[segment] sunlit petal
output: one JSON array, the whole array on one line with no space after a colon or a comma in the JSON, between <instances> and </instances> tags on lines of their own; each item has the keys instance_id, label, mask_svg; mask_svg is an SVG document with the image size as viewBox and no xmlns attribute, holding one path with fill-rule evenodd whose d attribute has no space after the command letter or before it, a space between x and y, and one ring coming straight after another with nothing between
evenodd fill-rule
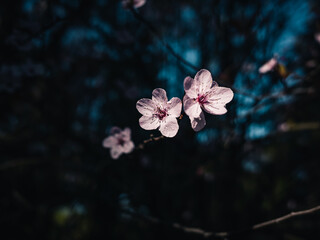
<instances>
[{"instance_id":1,"label":"sunlit petal","mask_svg":"<svg viewBox=\"0 0 320 240\"><path fill-rule=\"evenodd\" d=\"M173 137L177 134L179 127L177 120L175 117L170 117L170 116L166 118L165 121L162 122L159 129L162 135L166 137Z\"/></svg>"},{"instance_id":2,"label":"sunlit petal","mask_svg":"<svg viewBox=\"0 0 320 240\"><path fill-rule=\"evenodd\" d=\"M208 70L204 69L200 69L202 70L198 71L196 75L194 80L195 80L198 90L197 92L200 94L205 93L209 91L213 83L211 74Z\"/></svg>"},{"instance_id":3,"label":"sunlit petal","mask_svg":"<svg viewBox=\"0 0 320 240\"><path fill-rule=\"evenodd\" d=\"M152 116L154 114L156 107L155 103L151 99L143 98L144 99L140 99L136 104L136 107L137 109L142 115L147 116Z\"/></svg>"},{"instance_id":4,"label":"sunlit petal","mask_svg":"<svg viewBox=\"0 0 320 240\"><path fill-rule=\"evenodd\" d=\"M157 129L159 127L160 123L159 124L159 119L151 116L142 116L139 120L140 127L146 130L150 130Z\"/></svg>"},{"instance_id":5,"label":"sunlit petal","mask_svg":"<svg viewBox=\"0 0 320 240\"><path fill-rule=\"evenodd\" d=\"M176 97L172 98L168 103L167 106L168 114L175 117L179 117L181 113L182 107L182 103L180 99Z\"/></svg>"},{"instance_id":6,"label":"sunlit petal","mask_svg":"<svg viewBox=\"0 0 320 240\"><path fill-rule=\"evenodd\" d=\"M207 102L202 106L205 111L211 114L218 115L226 114L227 110L225 107L226 104L230 102L233 98L234 94L232 90L230 88L222 87L213 87L209 93L207 97Z\"/></svg>"},{"instance_id":7,"label":"sunlit petal","mask_svg":"<svg viewBox=\"0 0 320 240\"><path fill-rule=\"evenodd\" d=\"M184 110L187 115L193 117L198 117L201 113L202 111L199 103L194 99L190 98L186 98L186 100L184 102Z\"/></svg>"},{"instance_id":8,"label":"sunlit petal","mask_svg":"<svg viewBox=\"0 0 320 240\"><path fill-rule=\"evenodd\" d=\"M152 100L153 100L155 104L162 106L165 106L167 104L168 100L166 93L167 92L163 89L161 88L157 88L153 90L152 95Z\"/></svg>"},{"instance_id":9,"label":"sunlit petal","mask_svg":"<svg viewBox=\"0 0 320 240\"><path fill-rule=\"evenodd\" d=\"M184 89L186 93L187 96L191 98L196 98L198 94L197 90L198 88L196 83L194 79L188 76L184 80Z\"/></svg>"}]
</instances>

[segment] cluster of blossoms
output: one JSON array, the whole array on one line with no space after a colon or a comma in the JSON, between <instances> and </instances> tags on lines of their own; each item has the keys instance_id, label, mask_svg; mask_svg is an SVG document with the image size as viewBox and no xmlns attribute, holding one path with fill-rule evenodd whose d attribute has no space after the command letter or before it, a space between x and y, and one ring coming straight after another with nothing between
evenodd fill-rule
<instances>
[{"instance_id":1,"label":"cluster of blossoms","mask_svg":"<svg viewBox=\"0 0 320 240\"><path fill-rule=\"evenodd\" d=\"M209 114L220 115L227 113L226 104L232 100L234 95L232 89L224 87L219 87L217 83L212 80L211 74L208 70L202 69L196 75L194 79L188 76L184 80L184 85L185 95L183 98L183 104L185 113L187 114L191 122L191 126L195 131L199 131L204 128L206 122L203 110ZM161 88L157 88L153 90L151 99L147 98L143 98L136 102L136 108L142 115L139 121L141 128L148 130L160 129L159 130L163 136L171 138L175 136L179 129L178 118L180 117L182 109L182 101L176 97L171 98L169 101L165 90ZM123 153L129 153L134 149L134 145L130 138L131 132L129 128L125 128L123 131L116 127L111 129L110 136L103 141L103 146L111 149L111 158L116 159Z\"/></svg>"},{"instance_id":2,"label":"cluster of blossoms","mask_svg":"<svg viewBox=\"0 0 320 240\"><path fill-rule=\"evenodd\" d=\"M208 70L202 69L196 75L194 79L188 76L184 81L184 85L185 95L183 99L184 111L190 117L191 127L196 131L200 131L206 124L205 117L202 110L210 114L217 115L221 115L227 112L225 105L232 100L234 95L232 89L224 87L219 87L217 83L212 80L211 74ZM158 88L152 91L152 99L144 98L139 100L136 105L137 110L143 115L139 120L139 124L143 129L148 130L158 129L164 137L173 137L177 134L179 127L177 120L181 113L182 105L181 100L175 97L168 101L166 91L160 88Z\"/></svg>"}]
</instances>

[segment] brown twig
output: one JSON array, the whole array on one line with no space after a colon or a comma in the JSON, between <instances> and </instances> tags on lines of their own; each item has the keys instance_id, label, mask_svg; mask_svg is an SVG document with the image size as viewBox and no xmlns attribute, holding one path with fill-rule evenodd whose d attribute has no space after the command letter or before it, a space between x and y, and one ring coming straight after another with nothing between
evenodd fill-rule
<instances>
[{"instance_id":1,"label":"brown twig","mask_svg":"<svg viewBox=\"0 0 320 240\"><path fill-rule=\"evenodd\" d=\"M145 145L146 144L153 141L158 141L164 138L164 137L163 135L156 137L153 136L153 134L150 134L150 138L145 140L136 147L136 149L143 149Z\"/></svg>"},{"instance_id":2,"label":"brown twig","mask_svg":"<svg viewBox=\"0 0 320 240\"><path fill-rule=\"evenodd\" d=\"M280 223L292 218L299 216L311 214L320 211L320 205L316 206L316 207L309 209L290 213L281 217L271 220L256 224L246 230L231 232L212 232L206 231L200 228L187 227L178 223L166 224L164 225L167 225L171 227L182 231L186 233L192 233L203 236L205 238L210 238L208 237L217 238L225 238L233 236L238 236L247 233L273 225ZM152 223L159 224L164 224L162 221L156 218L140 214L133 210L127 211L129 210L124 210L125 212L143 219L143 220L148 221Z\"/></svg>"},{"instance_id":3,"label":"brown twig","mask_svg":"<svg viewBox=\"0 0 320 240\"><path fill-rule=\"evenodd\" d=\"M262 228L275 224L277 224L291 218L298 216L310 214L320 210L320 205L313 208L305 210L294 212L292 212L288 214L278 218L264 222L257 224L252 227L252 230L254 230Z\"/></svg>"}]
</instances>

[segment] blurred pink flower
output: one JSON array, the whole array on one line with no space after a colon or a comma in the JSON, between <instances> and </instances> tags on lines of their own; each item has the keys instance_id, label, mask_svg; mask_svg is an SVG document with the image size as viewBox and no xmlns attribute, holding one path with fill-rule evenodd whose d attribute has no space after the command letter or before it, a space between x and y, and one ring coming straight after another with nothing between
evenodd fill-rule
<instances>
[{"instance_id":1,"label":"blurred pink flower","mask_svg":"<svg viewBox=\"0 0 320 240\"><path fill-rule=\"evenodd\" d=\"M320 44L320 33L316 33L314 36L316 41Z\"/></svg>"},{"instance_id":2,"label":"blurred pink flower","mask_svg":"<svg viewBox=\"0 0 320 240\"><path fill-rule=\"evenodd\" d=\"M234 95L232 89L224 87L219 87L217 83L214 81L212 79L211 73L205 69L201 69L196 75L194 79L189 76L185 78L184 83L184 87L186 94L183 99L185 113L189 116L191 123L192 128L196 131L200 131L206 124L205 117L202 109L211 114L216 115L221 115L227 112L225 105L232 100Z\"/></svg>"},{"instance_id":3,"label":"blurred pink flower","mask_svg":"<svg viewBox=\"0 0 320 240\"><path fill-rule=\"evenodd\" d=\"M275 58L271 58L271 59L259 68L259 73L262 74L266 73L274 69L278 63L276 59Z\"/></svg>"},{"instance_id":4,"label":"blurred pink flower","mask_svg":"<svg viewBox=\"0 0 320 240\"><path fill-rule=\"evenodd\" d=\"M152 95L152 99L143 98L139 100L136 105L137 110L143 115L139 120L139 123L142 129L148 130L159 129L162 135L166 137L173 137L177 134L179 127L176 117L177 119L180 115L182 106L181 100L177 97L173 97L169 102L165 90L160 88L158 88L153 90Z\"/></svg>"},{"instance_id":5,"label":"blurred pink flower","mask_svg":"<svg viewBox=\"0 0 320 240\"><path fill-rule=\"evenodd\" d=\"M146 2L146 0L122 0L122 5L124 8L128 8L132 7L135 8L139 8L143 6Z\"/></svg>"},{"instance_id":6,"label":"blurred pink flower","mask_svg":"<svg viewBox=\"0 0 320 240\"><path fill-rule=\"evenodd\" d=\"M121 129L117 127L113 127L110 132L110 136L104 139L102 145L106 148L110 148L110 153L112 158L114 159L118 159L121 154L124 153L128 154L129 153L134 149L134 144L131 140L131 132L130 128L126 128L122 131Z\"/></svg>"}]
</instances>

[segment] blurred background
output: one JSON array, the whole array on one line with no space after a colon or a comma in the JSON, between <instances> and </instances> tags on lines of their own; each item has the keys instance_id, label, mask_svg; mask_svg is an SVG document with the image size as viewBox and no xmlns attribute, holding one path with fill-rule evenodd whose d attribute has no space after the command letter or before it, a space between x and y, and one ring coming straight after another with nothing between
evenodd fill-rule
<instances>
[{"instance_id":1,"label":"blurred background","mask_svg":"<svg viewBox=\"0 0 320 240\"><path fill-rule=\"evenodd\" d=\"M244 230L255 224L281 216L290 212L311 208L320 204L320 160L319 156L320 138L320 5L318 1L294 0L254 1L183 0L175 1L148 0L144 6L135 10L124 9L120 1L110 0L17 0L2 1L0 9L0 100L1 104L0 133L0 223L2 230L2 239L204 239L200 234L188 233L171 226L175 223L215 232ZM236 97L227 105L228 113L221 116L206 115L207 126L199 133L193 132L187 115L179 122L180 129L176 137L146 144L144 148L114 160L110 156L110 150L102 147L102 142L113 126L132 128L132 139L137 146L152 134L159 136L159 131L146 131L140 128L138 121L140 116L134 104L141 98L150 98L153 89L159 87L166 89L168 97L184 97L183 81L186 76L193 76L202 68L208 69L220 85L232 87ZM320 235L320 214L316 213L299 217L259 230L242 233L236 239L284 239L289 240L318 239ZM273 57L278 60L277 67L264 74L259 74L259 68Z\"/></svg>"}]
</instances>

